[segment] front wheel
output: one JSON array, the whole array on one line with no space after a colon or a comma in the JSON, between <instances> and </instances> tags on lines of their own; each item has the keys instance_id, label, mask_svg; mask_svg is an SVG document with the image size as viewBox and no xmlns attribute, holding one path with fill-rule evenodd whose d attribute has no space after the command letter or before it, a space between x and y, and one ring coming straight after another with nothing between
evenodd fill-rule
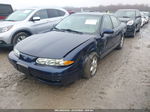
<instances>
[{"instance_id":1,"label":"front wheel","mask_svg":"<svg viewBox=\"0 0 150 112\"><path fill-rule=\"evenodd\" d=\"M85 62L83 67L83 71L84 71L83 77L88 79L94 76L95 76L96 72L97 72L98 62L98 58L96 53L95 52L91 53L87 58L86 56Z\"/></svg>"},{"instance_id":2,"label":"front wheel","mask_svg":"<svg viewBox=\"0 0 150 112\"><path fill-rule=\"evenodd\" d=\"M23 40L29 36L29 34L24 32L21 32L17 33L13 38L13 42L12 40L13 45L15 45L19 42Z\"/></svg>"}]
</instances>

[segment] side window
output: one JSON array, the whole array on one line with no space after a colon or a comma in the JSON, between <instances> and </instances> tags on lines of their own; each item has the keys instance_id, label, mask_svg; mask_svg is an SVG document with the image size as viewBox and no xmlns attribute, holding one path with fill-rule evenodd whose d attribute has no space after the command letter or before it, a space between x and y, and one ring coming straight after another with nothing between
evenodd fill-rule
<instances>
[{"instance_id":1,"label":"side window","mask_svg":"<svg viewBox=\"0 0 150 112\"><path fill-rule=\"evenodd\" d=\"M111 17L111 18L114 28L118 27L120 24L120 22L116 17L112 16Z\"/></svg>"},{"instance_id":2,"label":"side window","mask_svg":"<svg viewBox=\"0 0 150 112\"><path fill-rule=\"evenodd\" d=\"M49 18L58 17L58 15L57 10L53 9L48 9L48 16Z\"/></svg>"},{"instance_id":3,"label":"side window","mask_svg":"<svg viewBox=\"0 0 150 112\"><path fill-rule=\"evenodd\" d=\"M38 17L37 16L41 18L42 19L47 19L48 17L47 10L43 9L45 10L41 10L35 13L34 17Z\"/></svg>"},{"instance_id":4,"label":"side window","mask_svg":"<svg viewBox=\"0 0 150 112\"><path fill-rule=\"evenodd\" d=\"M110 17L107 15L106 15L103 17L102 30L107 29L113 29L112 23Z\"/></svg>"}]
</instances>

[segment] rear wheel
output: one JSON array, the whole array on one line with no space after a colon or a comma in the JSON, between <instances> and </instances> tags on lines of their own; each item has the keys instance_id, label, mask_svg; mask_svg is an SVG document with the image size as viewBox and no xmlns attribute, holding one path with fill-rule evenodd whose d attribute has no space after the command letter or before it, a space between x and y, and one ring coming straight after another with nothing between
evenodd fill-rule
<instances>
[{"instance_id":1,"label":"rear wheel","mask_svg":"<svg viewBox=\"0 0 150 112\"><path fill-rule=\"evenodd\" d=\"M118 45L116 49L118 49L118 50L123 48L124 42L124 35L122 35L120 42L120 44Z\"/></svg>"},{"instance_id":2,"label":"rear wheel","mask_svg":"<svg viewBox=\"0 0 150 112\"><path fill-rule=\"evenodd\" d=\"M95 52L91 53L85 60L85 63L83 67L84 72L83 77L88 79L94 76L95 76L96 72L97 72L98 62L98 58L96 53Z\"/></svg>"},{"instance_id":3,"label":"rear wheel","mask_svg":"<svg viewBox=\"0 0 150 112\"><path fill-rule=\"evenodd\" d=\"M29 36L29 34L25 32L21 32L17 33L14 37L12 42L14 46L15 45L19 42L23 40Z\"/></svg>"},{"instance_id":4,"label":"rear wheel","mask_svg":"<svg viewBox=\"0 0 150 112\"><path fill-rule=\"evenodd\" d=\"M140 26L139 29L138 28L137 32L140 32Z\"/></svg>"}]
</instances>

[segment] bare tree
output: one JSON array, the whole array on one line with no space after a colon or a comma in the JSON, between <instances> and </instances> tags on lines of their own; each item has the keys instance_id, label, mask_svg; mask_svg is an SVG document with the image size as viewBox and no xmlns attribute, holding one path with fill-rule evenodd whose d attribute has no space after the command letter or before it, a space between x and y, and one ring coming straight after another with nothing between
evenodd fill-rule
<instances>
[{"instance_id":1,"label":"bare tree","mask_svg":"<svg viewBox=\"0 0 150 112\"><path fill-rule=\"evenodd\" d=\"M82 7L78 8L74 7L65 7L65 9L70 10L77 12L82 11L80 10L89 11L94 11L103 12L107 11L114 12L119 9L139 9L141 11L150 11L150 7L148 5L142 4L128 5L129 4L125 5L119 4L117 5L110 5L106 6L100 5L96 7Z\"/></svg>"}]
</instances>

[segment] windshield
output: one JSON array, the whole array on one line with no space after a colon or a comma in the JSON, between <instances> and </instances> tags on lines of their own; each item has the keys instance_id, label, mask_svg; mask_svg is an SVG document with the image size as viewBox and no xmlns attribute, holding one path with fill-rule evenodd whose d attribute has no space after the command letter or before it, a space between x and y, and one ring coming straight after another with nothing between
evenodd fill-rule
<instances>
[{"instance_id":1,"label":"windshield","mask_svg":"<svg viewBox=\"0 0 150 112\"><path fill-rule=\"evenodd\" d=\"M22 21L26 19L29 15L30 14L34 11L32 10L19 10L17 11L16 11L10 15L4 20L7 21Z\"/></svg>"},{"instance_id":2,"label":"windshield","mask_svg":"<svg viewBox=\"0 0 150 112\"><path fill-rule=\"evenodd\" d=\"M119 17L126 18L134 18L135 16L135 11L121 10L118 11L114 14Z\"/></svg>"},{"instance_id":3,"label":"windshield","mask_svg":"<svg viewBox=\"0 0 150 112\"><path fill-rule=\"evenodd\" d=\"M85 33L95 33L97 30L99 26L99 22L101 18L101 16L93 15L89 15L75 14L77 15L72 15L66 18L59 23L55 28L60 30L64 30L66 29L68 31L73 31Z\"/></svg>"},{"instance_id":4,"label":"windshield","mask_svg":"<svg viewBox=\"0 0 150 112\"><path fill-rule=\"evenodd\" d=\"M150 16L150 13L148 12L142 12L145 14L143 15Z\"/></svg>"}]
</instances>

